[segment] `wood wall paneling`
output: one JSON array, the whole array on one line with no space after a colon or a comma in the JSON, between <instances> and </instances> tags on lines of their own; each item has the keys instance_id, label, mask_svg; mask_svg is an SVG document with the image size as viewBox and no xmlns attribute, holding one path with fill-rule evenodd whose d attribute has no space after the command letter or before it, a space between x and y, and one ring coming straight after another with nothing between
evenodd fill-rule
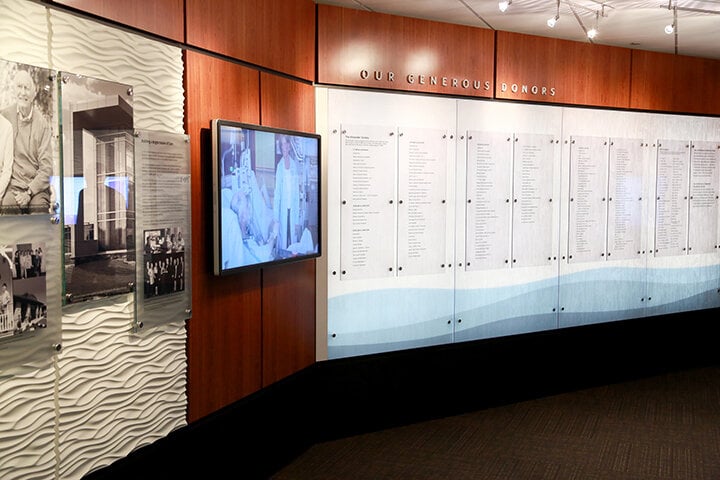
<instances>
[{"instance_id":1,"label":"wood wall paneling","mask_svg":"<svg viewBox=\"0 0 720 480\"><path fill-rule=\"evenodd\" d=\"M155 0L151 1L143 0L54 0L53 3L69 7L104 18L176 41L184 42L184 0Z\"/></svg>"},{"instance_id":2,"label":"wood wall paneling","mask_svg":"<svg viewBox=\"0 0 720 480\"><path fill-rule=\"evenodd\" d=\"M309 260L298 263L280 265L264 269L263 276L263 386L268 385L315 362L315 260ZM262 124L267 126L315 133L315 99L313 86L268 73L260 73Z\"/></svg>"},{"instance_id":3,"label":"wood wall paneling","mask_svg":"<svg viewBox=\"0 0 720 480\"><path fill-rule=\"evenodd\" d=\"M263 274L263 298L262 302L263 322L263 387L313 364L315 360L315 283L316 269L315 260L306 260L301 262L278 265L264 269Z\"/></svg>"},{"instance_id":4,"label":"wood wall paneling","mask_svg":"<svg viewBox=\"0 0 720 480\"><path fill-rule=\"evenodd\" d=\"M632 54L632 83L630 107L637 109L688 113L720 115L720 90L718 82L720 78L720 61L716 60L636 50Z\"/></svg>"},{"instance_id":5,"label":"wood wall paneling","mask_svg":"<svg viewBox=\"0 0 720 480\"><path fill-rule=\"evenodd\" d=\"M260 76L261 92L261 120L263 125L307 132L315 132L315 88L310 84L295 81L275 75L262 72Z\"/></svg>"},{"instance_id":6,"label":"wood wall paneling","mask_svg":"<svg viewBox=\"0 0 720 480\"><path fill-rule=\"evenodd\" d=\"M188 421L192 422L262 388L261 272L257 270L229 277L218 278L213 275L211 265L212 246L210 234L212 230L211 208L210 159L202 150L208 147L202 140L201 130L209 131L211 118L222 118L259 124L259 72L203 54L187 51L185 55L186 110L187 130L191 140L192 241L193 245L192 272L192 318L188 323Z\"/></svg>"},{"instance_id":7,"label":"wood wall paneling","mask_svg":"<svg viewBox=\"0 0 720 480\"><path fill-rule=\"evenodd\" d=\"M496 98L540 102L623 108L629 107L630 88L631 51L628 49L506 32L497 32Z\"/></svg>"},{"instance_id":8,"label":"wood wall paneling","mask_svg":"<svg viewBox=\"0 0 720 480\"><path fill-rule=\"evenodd\" d=\"M206 0L186 0L187 44L225 55L256 65L311 81L315 79L315 3L311 0L214 0L210 7Z\"/></svg>"},{"instance_id":9,"label":"wood wall paneling","mask_svg":"<svg viewBox=\"0 0 720 480\"><path fill-rule=\"evenodd\" d=\"M491 97L493 89L493 68L494 36L492 30L375 13L359 10L318 4L318 83L328 84L482 97Z\"/></svg>"}]
</instances>

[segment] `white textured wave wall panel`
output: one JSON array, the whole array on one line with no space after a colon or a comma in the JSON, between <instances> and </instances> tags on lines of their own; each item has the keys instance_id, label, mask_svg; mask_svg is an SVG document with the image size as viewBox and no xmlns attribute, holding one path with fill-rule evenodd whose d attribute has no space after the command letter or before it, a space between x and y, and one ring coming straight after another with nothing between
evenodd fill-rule
<instances>
[{"instance_id":1,"label":"white textured wave wall panel","mask_svg":"<svg viewBox=\"0 0 720 480\"><path fill-rule=\"evenodd\" d=\"M48 314L62 320L62 353L48 356L38 368L11 369L0 372L0 476L3 480L26 479L79 479L87 473L110 463L186 424L186 333L183 319L133 334L134 296L130 294L61 308L58 291L60 284L57 280L48 284ZM23 0L0 0L0 58L131 85L134 91L135 128L183 134L184 101L182 52L179 48Z\"/></svg>"},{"instance_id":2,"label":"white textured wave wall panel","mask_svg":"<svg viewBox=\"0 0 720 480\"><path fill-rule=\"evenodd\" d=\"M55 479L56 460L55 455L55 425L56 415L54 389L56 379L54 368L49 368L30 373L20 374L0 379L0 479L5 480Z\"/></svg>"},{"instance_id":3,"label":"white textured wave wall panel","mask_svg":"<svg viewBox=\"0 0 720 480\"><path fill-rule=\"evenodd\" d=\"M52 65L54 69L125 84L132 85L134 93L135 128L162 131L180 134L184 133L183 123L184 103L182 52L180 48L122 30L113 28L59 11L50 10L50 21L52 32Z\"/></svg>"},{"instance_id":4,"label":"white textured wave wall panel","mask_svg":"<svg viewBox=\"0 0 720 480\"><path fill-rule=\"evenodd\" d=\"M47 10L38 4L24 0L0 0L0 58L10 61L25 63L49 69Z\"/></svg>"},{"instance_id":5,"label":"white textured wave wall panel","mask_svg":"<svg viewBox=\"0 0 720 480\"><path fill-rule=\"evenodd\" d=\"M79 479L88 472L109 464L138 448L165 436L185 424L186 399L185 386L186 355L184 324L174 323L135 333L131 329L135 296L130 294L109 299L94 301L89 305L78 304L66 307L64 318L64 347L58 358L59 373L58 402L60 415L58 429L59 459L59 477L64 480Z\"/></svg>"},{"instance_id":6,"label":"white textured wave wall panel","mask_svg":"<svg viewBox=\"0 0 720 480\"><path fill-rule=\"evenodd\" d=\"M59 477L65 480L80 478L88 472L109 464L138 448L165 436L186 423L186 334L183 320L133 334L130 329L134 313L134 295L66 307L63 320L63 351L59 356L59 425L58 429ZM183 133L184 94L182 81L183 67L181 49L52 9L49 15L52 34L51 47L52 68L65 72L78 74L133 86L134 128Z\"/></svg>"}]
</instances>

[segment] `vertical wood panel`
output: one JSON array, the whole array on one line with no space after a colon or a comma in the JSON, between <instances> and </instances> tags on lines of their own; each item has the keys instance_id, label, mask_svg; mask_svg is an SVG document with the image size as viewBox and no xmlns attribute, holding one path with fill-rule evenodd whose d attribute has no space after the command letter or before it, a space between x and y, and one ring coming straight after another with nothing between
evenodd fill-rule
<instances>
[{"instance_id":1,"label":"vertical wood panel","mask_svg":"<svg viewBox=\"0 0 720 480\"><path fill-rule=\"evenodd\" d=\"M263 385L266 386L315 362L315 260L309 260L294 264L280 265L265 269L263 275ZM263 125L315 133L314 88L310 85L265 73L261 73L261 116Z\"/></svg>"},{"instance_id":2,"label":"vertical wood panel","mask_svg":"<svg viewBox=\"0 0 720 480\"><path fill-rule=\"evenodd\" d=\"M214 0L210 4L204 0L186 0L187 43L196 46L274 70L308 80L314 80L315 64L315 3L311 0Z\"/></svg>"},{"instance_id":3,"label":"vertical wood panel","mask_svg":"<svg viewBox=\"0 0 720 480\"><path fill-rule=\"evenodd\" d=\"M63 5L148 32L180 42L184 42L184 9L183 0L155 0L151 1L143 0L56 0L51 3Z\"/></svg>"},{"instance_id":4,"label":"vertical wood panel","mask_svg":"<svg viewBox=\"0 0 720 480\"><path fill-rule=\"evenodd\" d=\"M530 101L624 108L629 107L631 54L629 49L584 43L506 32L497 32L496 98ZM522 91L525 86L528 92ZM517 92L513 91L516 85Z\"/></svg>"},{"instance_id":5,"label":"vertical wood panel","mask_svg":"<svg viewBox=\"0 0 720 480\"><path fill-rule=\"evenodd\" d=\"M720 61L716 60L674 55L637 50L632 52L632 86L630 107L638 109L705 114L720 114Z\"/></svg>"},{"instance_id":6,"label":"vertical wood panel","mask_svg":"<svg viewBox=\"0 0 720 480\"><path fill-rule=\"evenodd\" d=\"M468 96L487 97L492 96L494 36L491 30L398 16L373 13L355 9L318 5L318 82L322 83L399 90L439 93ZM361 73L364 69L369 73L365 79Z\"/></svg>"},{"instance_id":7,"label":"vertical wood panel","mask_svg":"<svg viewBox=\"0 0 720 480\"><path fill-rule=\"evenodd\" d=\"M260 79L261 85L261 116L262 124L268 126L310 132L315 132L315 94L313 85L303 83L266 73L261 73Z\"/></svg>"},{"instance_id":8,"label":"vertical wood panel","mask_svg":"<svg viewBox=\"0 0 720 480\"><path fill-rule=\"evenodd\" d=\"M315 259L300 262L278 265L263 269L263 387L315 363L315 280L316 270Z\"/></svg>"},{"instance_id":9,"label":"vertical wood panel","mask_svg":"<svg viewBox=\"0 0 720 480\"><path fill-rule=\"evenodd\" d=\"M262 383L261 372L261 275L259 270L228 277L218 278L213 275L211 265L212 239L210 158L201 151L208 146L201 138L201 129L209 129L211 118L223 118L254 123L259 123L259 75L256 71L212 57L193 52L186 52L187 131L191 139L191 160L193 268L193 315L188 324L188 420L192 422L261 388Z\"/></svg>"}]
</instances>

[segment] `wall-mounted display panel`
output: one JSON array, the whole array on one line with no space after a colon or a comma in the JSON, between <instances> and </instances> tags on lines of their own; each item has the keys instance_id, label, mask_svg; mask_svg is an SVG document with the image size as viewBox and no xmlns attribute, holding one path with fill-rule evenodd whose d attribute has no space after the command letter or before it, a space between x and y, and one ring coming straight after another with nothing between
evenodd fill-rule
<instances>
[{"instance_id":1,"label":"wall-mounted display panel","mask_svg":"<svg viewBox=\"0 0 720 480\"><path fill-rule=\"evenodd\" d=\"M58 181L58 190L63 192L62 210L64 255L64 302L70 303L134 291L136 262L135 249L135 229L136 225L133 111L132 86L61 72L59 85L61 91L63 175Z\"/></svg>"},{"instance_id":2,"label":"wall-mounted display panel","mask_svg":"<svg viewBox=\"0 0 720 480\"><path fill-rule=\"evenodd\" d=\"M452 342L453 275L452 254L454 224L455 140L454 121L456 101L439 98L418 98L400 95L331 89L318 89L318 102L328 104L325 167L322 176L327 184L327 253L319 260L318 269L327 272L328 355L333 358Z\"/></svg>"},{"instance_id":3,"label":"wall-mounted display panel","mask_svg":"<svg viewBox=\"0 0 720 480\"><path fill-rule=\"evenodd\" d=\"M58 251L59 225L47 215L26 216L0 216L0 274L0 375L9 370L17 372L19 367L31 364L35 366L48 365L54 353L62 347L62 328L59 308L61 280Z\"/></svg>"},{"instance_id":4,"label":"wall-mounted display panel","mask_svg":"<svg viewBox=\"0 0 720 480\"><path fill-rule=\"evenodd\" d=\"M215 275L237 274L244 270L320 257L320 191L318 187L320 167L320 137L312 133L279 129L218 119L211 121L212 129L212 173L213 267Z\"/></svg>"},{"instance_id":5,"label":"wall-mounted display panel","mask_svg":"<svg viewBox=\"0 0 720 480\"><path fill-rule=\"evenodd\" d=\"M557 256L560 185L556 173L560 170L560 137L562 116L558 110L543 106L460 100L458 104L457 126L461 134L457 146L459 166L457 172L458 205L463 204L464 212L457 211L456 216L466 220L456 226L456 265L463 266L455 271L455 342L557 328ZM476 257L489 232L492 232L492 248L498 252L478 266L475 258L466 256L471 252ZM487 191L487 199L477 196Z\"/></svg>"},{"instance_id":6,"label":"wall-mounted display panel","mask_svg":"<svg viewBox=\"0 0 720 480\"><path fill-rule=\"evenodd\" d=\"M48 214L54 211L58 193L51 185L50 180L56 173L56 143L57 134L56 71L18 63L0 60L0 215Z\"/></svg>"},{"instance_id":7,"label":"wall-mounted display panel","mask_svg":"<svg viewBox=\"0 0 720 480\"><path fill-rule=\"evenodd\" d=\"M54 352L61 348L61 323L57 303L61 278L58 266L56 205L58 192L51 183L59 164L56 71L0 59L0 229L3 233L0 237L0 376L7 370L17 371L24 366L47 366Z\"/></svg>"},{"instance_id":8,"label":"wall-mounted display panel","mask_svg":"<svg viewBox=\"0 0 720 480\"><path fill-rule=\"evenodd\" d=\"M571 137L570 142L570 182L568 248L567 257L569 262L598 261L605 258L606 246L607 198L608 154L608 139L601 137Z\"/></svg>"},{"instance_id":9,"label":"wall-mounted display panel","mask_svg":"<svg viewBox=\"0 0 720 480\"><path fill-rule=\"evenodd\" d=\"M564 185L562 230L565 234L559 273L560 327L582 325L643 316L645 306L646 262L643 245L647 237L646 198L648 173L647 155L649 150L642 139L646 133L643 127L650 120L643 115L626 112L565 108L563 112L563 128L565 132L563 156Z\"/></svg>"},{"instance_id":10,"label":"wall-mounted display panel","mask_svg":"<svg viewBox=\"0 0 720 480\"><path fill-rule=\"evenodd\" d=\"M658 114L649 116L650 121L648 126L652 128L651 144L652 156L650 162L654 169L651 175L653 190L650 194L654 204L649 218L653 241L649 247L659 250L648 256L646 311L647 315L657 315L716 307L720 306L720 259L718 250L703 252L704 248L690 250L690 231L695 241L701 238L695 232L706 230L702 235L712 237L717 218L712 216L714 209L712 203L705 199L706 206L700 207L703 197L712 194L715 174L712 151L704 151L719 143L720 119L713 117L700 117ZM700 147L699 155L693 159L693 144ZM693 191L701 192L697 202L690 198ZM705 215L697 215L708 207ZM695 163L695 176L691 173Z\"/></svg>"},{"instance_id":11,"label":"wall-mounted display panel","mask_svg":"<svg viewBox=\"0 0 720 480\"><path fill-rule=\"evenodd\" d=\"M543 266L552 265L557 252L553 245L555 238L553 227L556 219L557 192L554 187L556 177L555 170L558 166L559 148L557 148L559 137L552 134L535 134L523 133L514 135L513 164L512 263L512 267Z\"/></svg>"},{"instance_id":12,"label":"wall-mounted display panel","mask_svg":"<svg viewBox=\"0 0 720 480\"><path fill-rule=\"evenodd\" d=\"M371 125L342 125L342 144L341 163L342 177L341 196L340 279L392 277L396 275L396 243L395 232L397 196L397 129Z\"/></svg>"},{"instance_id":13,"label":"wall-mounted display panel","mask_svg":"<svg viewBox=\"0 0 720 480\"><path fill-rule=\"evenodd\" d=\"M649 145L641 139L633 139L617 137L610 137L608 180L607 260L620 260L638 259L645 254L645 246L642 242L642 236L644 224L643 217L644 194L646 195L644 180L646 167L644 157Z\"/></svg>"},{"instance_id":14,"label":"wall-mounted display panel","mask_svg":"<svg viewBox=\"0 0 720 480\"><path fill-rule=\"evenodd\" d=\"M328 148L329 226L342 217L342 203L357 177L342 164L341 119L394 118L392 112L435 107L443 115L415 116L413 122L423 139L432 131L459 132L451 143L448 174L454 184L454 213L448 210L446 219L455 218L452 241L451 276L428 276L433 280L426 284L422 272L398 272L382 277L340 280L338 256L344 236L328 229L328 356L332 358L413 347L424 334L429 342L428 323L414 323L397 308L418 303L419 296L407 285L428 285L423 302L448 288L453 296L450 302L434 302L433 319L445 319L452 324L452 340L456 342L539 331L720 306L720 259L718 255L718 120L714 118L467 100L433 104L423 97L322 90L320 105L328 104L328 137L338 136ZM376 162L374 169L384 165L392 180L362 181L391 189L394 181L401 193L410 176L409 149L399 135L396 160L388 147L386 160ZM375 230L372 238L390 249L398 242L406 223L389 220L385 231ZM398 120L397 126L367 123L370 132L389 137L407 130ZM398 212L405 195L398 193L395 198ZM665 256L654 251L657 244L667 250ZM438 125L439 117L446 119L445 129ZM701 245L695 253L689 243ZM425 242L440 242L427 236Z\"/></svg>"},{"instance_id":15,"label":"wall-mounted display panel","mask_svg":"<svg viewBox=\"0 0 720 480\"><path fill-rule=\"evenodd\" d=\"M697 141L691 143L690 160L690 188L688 222L688 254L707 254L716 251L718 243L718 237L717 233L719 212L718 205L718 197L720 193L720 142L702 142Z\"/></svg>"},{"instance_id":16,"label":"wall-mounted display panel","mask_svg":"<svg viewBox=\"0 0 720 480\"><path fill-rule=\"evenodd\" d=\"M136 291L136 327L150 326L155 324L189 318L191 313L191 264L190 167L190 140L188 136L164 132L137 130L135 134L135 165L138 173L136 181L137 212L136 245L142 245L142 261L136 261L138 284L142 278L142 284Z\"/></svg>"},{"instance_id":17,"label":"wall-mounted display panel","mask_svg":"<svg viewBox=\"0 0 720 480\"><path fill-rule=\"evenodd\" d=\"M687 232L689 205L689 178L690 156L690 142L679 140L658 140L656 159L655 235L654 250L655 256L671 256L682 255L687 252Z\"/></svg>"},{"instance_id":18,"label":"wall-mounted display panel","mask_svg":"<svg viewBox=\"0 0 720 480\"><path fill-rule=\"evenodd\" d=\"M465 269L469 271L506 267L511 257L510 233L512 214L513 133L504 132L467 131L466 172L466 188L467 192L465 218L467 237L465 241Z\"/></svg>"},{"instance_id":19,"label":"wall-mounted display panel","mask_svg":"<svg viewBox=\"0 0 720 480\"><path fill-rule=\"evenodd\" d=\"M448 131L417 128L402 128L399 134L398 147L398 275L417 275L442 273L445 268L446 256L447 195L447 155L449 136Z\"/></svg>"}]
</instances>

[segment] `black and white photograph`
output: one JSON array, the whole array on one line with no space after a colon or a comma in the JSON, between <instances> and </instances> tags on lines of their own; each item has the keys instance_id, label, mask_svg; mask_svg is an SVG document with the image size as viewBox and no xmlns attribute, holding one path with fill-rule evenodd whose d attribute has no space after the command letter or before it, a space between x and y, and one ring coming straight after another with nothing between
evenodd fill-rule
<instances>
[{"instance_id":1,"label":"black and white photograph","mask_svg":"<svg viewBox=\"0 0 720 480\"><path fill-rule=\"evenodd\" d=\"M185 287L185 241L181 229L176 227L147 230L143 231L144 243L144 253L143 257L144 267L144 298L148 299L184 291Z\"/></svg>"},{"instance_id":2,"label":"black and white photograph","mask_svg":"<svg viewBox=\"0 0 720 480\"><path fill-rule=\"evenodd\" d=\"M29 242L0 247L0 338L20 335L47 327L46 272L44 257L46 248L44 243L33 243Z\"/></svg>"},{"instance_id":3,"label":"black and white photograph","mask_svg":"<svg viewBox=\"0 0 720 480\"><path fill-rule=\"evenodd\" d=\"M82 76L61 73L60 87L62 102L63 136L63 210L65 289L65 301L71 303L128 292L135 283L135 238L134 152L132 90L129 86Z\"/></svg>"},{"instance_id":4,"label":"black and white photograph","mask_svg":"<svg viewBox=\"0 0 720 480\"><path fill-rule=\"evenodd\" d=\"M53 132L53 128L56 109L55 96L55 76L51 70L33 66L0 60L0 215L46 214L51 213L51 205L55 204L57 193L51 185L51 178L53 174L55 138Z\"/></svg>"}]
</instances>

